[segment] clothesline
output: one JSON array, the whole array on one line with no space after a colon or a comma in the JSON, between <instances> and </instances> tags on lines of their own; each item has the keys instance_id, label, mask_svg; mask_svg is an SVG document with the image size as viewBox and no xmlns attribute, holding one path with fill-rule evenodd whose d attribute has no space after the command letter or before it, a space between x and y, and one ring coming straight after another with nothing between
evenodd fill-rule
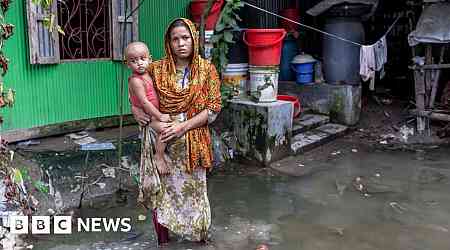
<instances>
[{"instance_id":1,"label":"clothesline","mask_svg":"<svg viewBox=\"0 0 450 250\"><path fill-rule=\"evenodd\" d=\"M298 22L285 17L269 11L254 5L247 2L243 1L244 4L248 6L256 9L274 16L281 18L298 25L312 30L323 34L337 39L357 46L364 46L363 44L353 41L347 39L328 32L320 30L320 29ZM402 16L403 15L399 15L396 19L390 26L385 33L380 39L385 36L390 32L397 22ZM371 45L378 43L376 42Z\"/></svg>"}]
</instances>

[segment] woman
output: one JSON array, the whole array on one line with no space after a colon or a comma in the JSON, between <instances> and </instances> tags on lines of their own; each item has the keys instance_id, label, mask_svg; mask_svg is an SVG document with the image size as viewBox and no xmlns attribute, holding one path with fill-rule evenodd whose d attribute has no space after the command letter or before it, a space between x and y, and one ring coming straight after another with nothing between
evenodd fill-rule
<instances>
[{"instance_id":1,"label":"woman","mask_svg":"<svg viewBox=\"0 0 450 250\"><path fill-rule=\"evenodd\" d=\"M166 150L169 160L170 174L159 177L152 164L140 164L146 165L147 169L141 170L154 178L149 178L154 185L151 191L158 191L147 194L154 210L153 220L158 237L158 244L168 243L168 229L174 233L192 241L206 241L208 237L208 231L211 221L211 215L209 201L207 195L206 172L212 165L212 159L211 138L207 124L214 120L221 108L220 84L216 69L210 62L200 57L199 48L198 34L193 23L187 19L179 18L171 23L165 35L165 58L150 65L148 70L154 81L155 88L159 95L161 112L170 114L174 122L161 129L162 140L169 143ZM149 119L142 110L133 107L132 111L137 121L141 124L147 123ZM151 157L151 153L141 156L145 158ZM150 146L148 151L152 151Z\"/></svg>"}]
</instances>

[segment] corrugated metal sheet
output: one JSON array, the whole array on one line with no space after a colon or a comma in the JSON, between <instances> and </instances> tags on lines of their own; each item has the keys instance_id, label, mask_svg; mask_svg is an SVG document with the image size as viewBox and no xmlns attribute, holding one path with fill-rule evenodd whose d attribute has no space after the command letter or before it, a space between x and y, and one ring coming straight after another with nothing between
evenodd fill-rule
<instances>
[{"instance_id":1,"label":"corrugated metal sheet","mask_svg":"<svg viewBox=\"0 0 450 250\"><path fill-rule=\"evenodd\" d=\"M169 22L175 18L182 16L188 17L187 13L190 0L160 0L156 1L152 0L150 4L144 5L141 9L139 22L140 26L140 39L148 43L148 45L154 58L161 58L163 55L163 43L161 39L163 38Z\"/></svg>"},{"instance_id":2,"label":"corrugated metal sheet","mask_svg":"<svg viewBox=\"0 0 450 250\"><path fill-rule=\"evenodd\" d=\"M15 88L17 100L14 107L1 109L4 120L2 131L40 126L69 121L115 115L119 114L119 80L121 73L121 67L120 63L109 61L64 62L57 65L30 65L28 59L28 45L26 33L26 26L24 1L13 1L6 20L16 25L15 34L6 44L6 53L10 60L10 69L5 78L5 87ZM186 10L189 0L151 0L144 3L140 10L139 26L141 39L148 44L157 59L163 55L163 35L169 20L179 16L186 16ZM121 99L125 105L127 113L129 111L126 93Z\"/></svg>"},{"instance_id":3,"label":"corrugated metal sheet","mask_svg":"<svg viewBox=\"0 0 450 250\"><path fill-rule=\"evenodd\" d=\"M278 28L278 18L274 16L260 11L255 9L248 6L245 6L244 10L247 28ZM246 0L251 4L252 4L269 11L278 14L280 10L290 7L295 5L295 2L291 0Z\"/></svg>"}]
</instances>

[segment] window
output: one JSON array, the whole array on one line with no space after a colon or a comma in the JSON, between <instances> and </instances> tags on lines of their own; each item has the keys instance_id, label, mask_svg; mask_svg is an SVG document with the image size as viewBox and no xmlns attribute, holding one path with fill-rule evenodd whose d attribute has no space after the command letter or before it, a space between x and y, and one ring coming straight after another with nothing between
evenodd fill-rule
<instances>
[{"instance_id":1,"label":"window","mask_svg":"<svg viewBox=\"0 0 450 250\"><path fill-rule=\"evenodd\" d=\"M55 13L59 24L65 32L64 36L55 32L51 33L43 26L44 14L42 9L32 3L32 0L27 0L27 13L30 59L30 64L53 64L58 63L62 60L86 60L103 58L106 59L123 60L122 49L122 43L127 44L138 39L138 20L137 11L125 21L125 4L127 4L127 13L130 13L132 9L136 8L138 4L138 0L54 0L52 7L52 13ZM125 32L125 38L121 37Z\"/></svg>"},{"instance_id":2,"label":"window","mask_svg":"<svg viewBox=\"0 0 450 250\"><path fill-rule=\"evenodd\" d=\"M65 35L59 35L60 59L81 59L106 58L110 58L110 46L109 7L108 0L62 0L58 2L58 23L64 31Z\"/></svg>"}]
</instances>

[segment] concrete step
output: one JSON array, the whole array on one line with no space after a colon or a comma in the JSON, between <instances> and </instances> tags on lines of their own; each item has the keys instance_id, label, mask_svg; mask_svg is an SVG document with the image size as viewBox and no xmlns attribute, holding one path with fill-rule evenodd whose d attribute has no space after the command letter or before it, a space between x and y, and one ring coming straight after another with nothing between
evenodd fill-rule
<instances>
[{"instance_id":1,"label":"concrete step","mask_svg":"<svg viewBox=\"0 0 450 250\"><path fill-rule=\"evenodd\" d=\"M292 135L294 136L296 135L321 126L327 123L329 123L330 119L329 117L324 115L310 114L303 114L298 118L293 120Z\"/></svg>"},{"instance_id":2,"label":"concrete step","mask_svg":"<svg viewBox=\"0 0 450 250\"><path fill-rule=\"evenodd\" d=\"M292 153L296 154L304 152L316 147L320 146L340 136L344 135L348 131L348 127L340 124L327 123L316 128L300 133L296 135L292 138L291 147Z\"/></svg>"}]
</instances>

